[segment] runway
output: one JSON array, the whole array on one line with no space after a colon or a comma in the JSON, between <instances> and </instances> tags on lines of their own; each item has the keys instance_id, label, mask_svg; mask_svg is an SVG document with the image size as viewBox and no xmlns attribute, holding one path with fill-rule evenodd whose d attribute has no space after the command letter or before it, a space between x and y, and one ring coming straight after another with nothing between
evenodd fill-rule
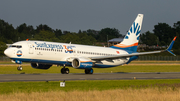
<instances>
[{"instance_id":1,"label":"runway","mask_svg":"<svg viewBox=\"0 0 180 101\"><path fill-rule=\"evenodd\" d=\"M65 81L72 80L116 80L139 79L180 79L180 72L170 72L164 73L164 72L162 73L99 73L89 74L79 73L61 74L0 74L0 82L5 82L22 81L60 81L67 80Z\"/></svg>"}]
</instances>

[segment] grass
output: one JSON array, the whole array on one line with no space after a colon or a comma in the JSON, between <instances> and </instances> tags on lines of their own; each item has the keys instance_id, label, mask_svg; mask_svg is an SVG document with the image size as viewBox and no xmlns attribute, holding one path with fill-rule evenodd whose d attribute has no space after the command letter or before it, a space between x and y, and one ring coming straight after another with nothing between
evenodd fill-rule
<instances>
[{"instance_id":1,"label":"grass","mask_svg":"<svg viewBox=\"0 0 180 101\"><path fill-rule=\"evenodd\" d=\"M1 82L0 85L0 94L4 94L21 93L25 93L40 92L59 91L67 91L65 92L74 91L82 91L97 90L99 91L117 89L126 89L130 88L135 89L154 88L156 87L159 88L163 88L168 87L173 89L174 90L180 88L180 79L174 79L170 80L93 80L73 81L66 81L66 83L65 87L60 87L60 81L39 82Z\"/></svg>"},{"instance_id":2,"label":"grass","mask_svg":"<svg viewBox=\"0 0 180 101\"><path fill-rule=\"evenodd\" d=\"M15 64L9 61L0 61L0 64Z\"/></svg>"},{"instance_id":3,"label":"grass","mask_svg":"<svg viewBox=\"0 0 180 101\"><path fill-rule=\"evenodd\" d=\"M180 65L178 64L167 64L163 65L149 64L150 65L144 64L145 65L139 64L128 64L130 65L116 66L118 67L106 68L94 68L94 73L108 73L125 72L180 72ZM53 66L49 69L48 70L36 69L33 68L29 65L22 65L23 69L22 71L18 71L17 68L18 65L0 65L0 74L17 74L24 73L28 74L37 73L60 73L60 70L62 67ZM82 69L75 69L71 67L69 67L70 71L70 73L84 73L84 70Z\"/></svg>"},{"instance_id":4,"label":"grass","mask_svg":"<svg viewBox=\"0 0 180 101\"><path fill-rule=\"evenodd\" d=\"M0 61L0 64L16 64L10 61ZM30 63L24 62L22 63L24 64L28 64Z\"/></svg>"},{"instance_id":5,"label":"grass","mask_svg":"<svg viewBox=\"0 0 180 101\"><path fill-rule=\"evenodd\" d=\"M60 86L58 81L54 82L55 81L47 82L4 82L0 83L0 100L5 101L13 100L14 101L48 101L53 100L53 101L57 100L64 101L96 101L120 101L118 100L125 101L150 101L154 100L163 101L176 101L180 99L180 79L173 79L169 80L165 79L167 80L104 80L98 81L100 80L91 81L93 80L75 81L67 81L65 87L60 87Z\"/></svg>"},{"instance_id":6,"label":"grass","mask_svg":"<svg viewBox=\"0 0 180 101\"><path fill-rule=\"evenodd\" d=\"M96 90L90 91L71 91L67 92L63 91L56 91L42 92L24 93L14 93L10 95L5 95L7 94L0 95L0 99L3 101L43 101L83 101L179 101L180 97L180 89L179 89L175 91L171 89L168 89L160 90L157 88L153 89L149 88L145 89L132 89L130 88L125 90L123 89L116 89L100 91Z\"/></svg>"},{"instance_id":7,"label":"grass","mask_svg":"<svg viewBox=\"0 0 180 101\"><path fill-rule=\"evenodd\" d=\"M151 100L168 101L175 101L180 99L180 79L166 79L162 80L97 80L91 81L93 80L71 81L66 81L66 87L60 87L60 81L38 82L0 82L0 100L4 101L8 101L13 99L13 101L42 101L56 100L67 101L71 100L76 101L93 101L91 100L100 101L120 101L118 100L125 101L147 101ZM173 62L175 61L170 62L158 61L159 62L153 61L146 61L144 62L140 61L136 61L127 65L119 66L111 68L105 68L101 69L97 68L93 68L95 73L100 73L123 72L180 72L180 66L179 62ZM28 74L35 73L60 73L60 67L54 66L47 70L34 69L28 64L23 65L23 71L17 71L17 65L8 64L7 66L5 62L4 65L0 65L0 74L17 74L24 73ZM84 70L79 69L75 69L69 66L70 73L84 73Z\"/></svg>"}]
</instances>

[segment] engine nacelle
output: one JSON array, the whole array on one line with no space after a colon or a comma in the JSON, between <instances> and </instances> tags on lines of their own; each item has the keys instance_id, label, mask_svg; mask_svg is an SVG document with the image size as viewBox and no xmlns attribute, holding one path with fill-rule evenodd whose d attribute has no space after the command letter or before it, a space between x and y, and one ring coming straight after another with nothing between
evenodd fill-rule
<instances>
[{"instance_id":1,"label":"engine nacelle","mask_svg":"<svg viewBox=\"0 0 180 101\"><path fill-rule=\"evenodd\" d=\"M31 65L33 68L40 69L48 69L53 65L47 64L43 64L35 63L31 63Z\"/></svg>"},{"instance_id":2,"label":"engine nacelle","mask_svg":"<svg viewBox=\"0 0 180 101\"><path fill-rule=\"evenodd\" d=\"M77 69L85 69L92 68L93 64L91 60L92 59L85 58L79 57L81 58L74 58L72 62L72 67L76 68Z\"/></svg>"}]
</instances>

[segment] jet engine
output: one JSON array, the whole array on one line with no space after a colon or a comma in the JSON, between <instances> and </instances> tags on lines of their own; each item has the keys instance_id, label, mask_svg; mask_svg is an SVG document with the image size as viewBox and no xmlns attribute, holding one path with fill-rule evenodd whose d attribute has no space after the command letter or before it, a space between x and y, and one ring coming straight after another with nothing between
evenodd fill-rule
<instances>
[{"instance_id":1,"label":"jet engine","mask_svg":"<svg viewBox=\"0 0 180 101\"><path fill-rule=\"evenodd\" d=\"M93 64L91 60L92 59L85 58L79 57L81 58L74 58L72 62L72 67L76 68L77 69L88 69L92 68Z\"/></svg>"},{"instance_id":2,"label":"jet engine","mask_svg":"<svg viewBox=\"0 0 180 101\"><path fill-rule=\"evenodd\" d=\"M47 64L43 64L35 63L31 63L31 65L33 68L40 69L48 69L53 65Z\"/></svg>"}]
</instances>

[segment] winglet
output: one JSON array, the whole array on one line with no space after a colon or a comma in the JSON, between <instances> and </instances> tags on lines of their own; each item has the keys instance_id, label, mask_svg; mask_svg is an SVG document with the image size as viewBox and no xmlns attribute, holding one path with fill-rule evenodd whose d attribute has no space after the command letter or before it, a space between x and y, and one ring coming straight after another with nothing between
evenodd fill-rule
<instances>
[{"instance_id":1,"label":"winglet","mask_svg":"<svg viewBox=\"0 0 180 101\"><path fill-rule=\"evenodd\" d=\"M177 36L175 36L168 48L165 50L167 51L173 55L176 56L172 51L171 53L171 50L175 41Z\"/></svg>"}]
</instances>

